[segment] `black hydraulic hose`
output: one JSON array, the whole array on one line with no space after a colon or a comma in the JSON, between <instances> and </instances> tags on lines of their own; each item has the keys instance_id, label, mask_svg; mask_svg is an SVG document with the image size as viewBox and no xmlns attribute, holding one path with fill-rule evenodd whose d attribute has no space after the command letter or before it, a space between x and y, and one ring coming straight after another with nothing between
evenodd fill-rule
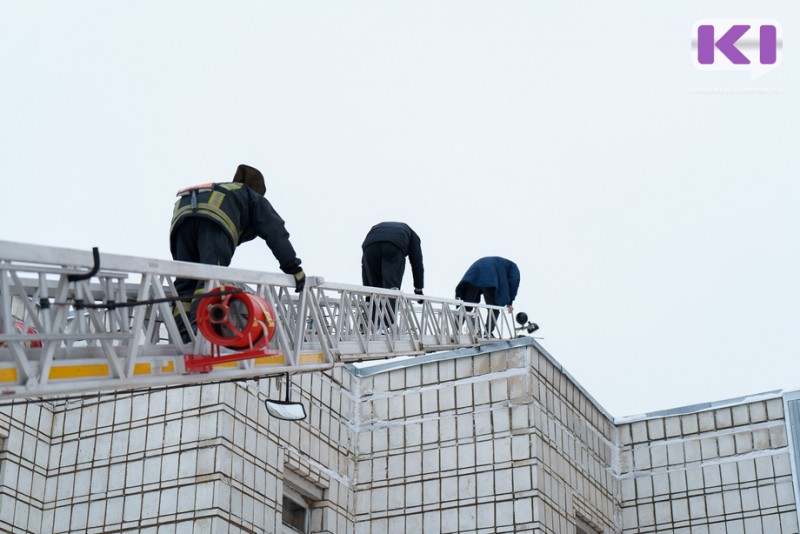
<instances>
[{"instance_id":1,"label":"black hydraulic hose","mask_svg":"<svg viewBox=\"0 0 800 534\"><path fill-rule=\"evenodd\" d=\"M122 303L110 300L99 304L86 304L80 299L75 300L73 304L79 309L87 308L88 309L98 309L102 308L113 309L119 308L140 306L163 303L174 302L184 300L189 300L184 296L174 296L154 299L142 300L138 301L134 300ZM209 296L220 296L243 293L245 290L237 289L232 290L213 291L191 295L191 299L203 298ZM53 305L69 305L69 303L64 303L54 302Z\"/></svg>"},{"instance_id":2,"label":"black hydraulic hose","mask_svg":"<svg viewBox=\"0 0 800 534\"><path fill-rule=\"evenodd\" d=\"M67 281L72 282L86 280L96 275L100 268L100 263L99 252L98 247L93 247L92 251L93 255L93 265L92 269L88 272L83 274L71 274L67 276Z\"/></svg>"}]
</instances>

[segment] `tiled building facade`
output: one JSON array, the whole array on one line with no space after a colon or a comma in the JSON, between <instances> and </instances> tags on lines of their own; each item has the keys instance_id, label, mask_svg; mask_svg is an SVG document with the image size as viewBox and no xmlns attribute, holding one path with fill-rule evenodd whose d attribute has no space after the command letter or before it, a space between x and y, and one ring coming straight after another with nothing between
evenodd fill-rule
<instances>
[{"instance_id":1,"label":"tiled building facade","mask_svg":"<svg viewBox=\"0 0 800 534\"><path fill-rule=\"evenodd\" d=\"M791 425L787 425L785 398L777 394L614 421L533 339L526 339L356 369L343 367L294 377L293 400L301 400L309 412L305 422L283 422L267 416L262 400L283 397L285 384L276 379L236 384L217 384L51 403L25 404L0 408L0 532L236 532L249 533L310 532L355 533L458 532L627 533L640 532L733 533L797 533Z\"/></svg>"}]
</instances>

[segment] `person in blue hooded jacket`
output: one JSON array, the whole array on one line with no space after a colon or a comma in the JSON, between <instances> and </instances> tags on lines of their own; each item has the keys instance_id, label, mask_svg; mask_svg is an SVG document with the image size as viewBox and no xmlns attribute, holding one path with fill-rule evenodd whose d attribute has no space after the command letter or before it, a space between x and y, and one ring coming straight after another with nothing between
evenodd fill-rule
<instances>
[{"instance_id":1,"label":"person in blue hooded jacket","mask_svg":"<svg viewBox=\"0 0 800 534\"><path fill-rule=\"evenodd\" d=\"M507 306L508 312L513 313L513 303L518 291L520 280L520 273L516 264L508 259L496 256L480 258L472 264L462 278L456 288L456 298L468 302L478 303L482 294L485 303L490 305ZM493 310L492 320L487 319L487 328L489 332L493 331L499 314L499 310ZM472 307L466 307L466 311L471 311Z\"/></svg>"}]
</instances>

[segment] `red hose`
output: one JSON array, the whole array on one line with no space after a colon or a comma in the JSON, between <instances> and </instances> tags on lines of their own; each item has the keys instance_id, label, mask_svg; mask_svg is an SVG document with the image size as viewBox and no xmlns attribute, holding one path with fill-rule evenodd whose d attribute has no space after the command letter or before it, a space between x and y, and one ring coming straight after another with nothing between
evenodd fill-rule
<instances>
[{"instance_id":1,"label":"red hose","mask_svg":"<svg viewBox=\"0 0 800 534\"><path fill-rule=\"evenodd\" d=\"M243 291L218 296L214 295L204 297L199 303L197 314L197 326L202 335L213 344L236 350L254 349L266 346L275 334L275 323L273 310L265 300L256 294ZM211 291L211 293L223 291L237 291L234 286L222 286Z\"/></svg>"}]
</instances>

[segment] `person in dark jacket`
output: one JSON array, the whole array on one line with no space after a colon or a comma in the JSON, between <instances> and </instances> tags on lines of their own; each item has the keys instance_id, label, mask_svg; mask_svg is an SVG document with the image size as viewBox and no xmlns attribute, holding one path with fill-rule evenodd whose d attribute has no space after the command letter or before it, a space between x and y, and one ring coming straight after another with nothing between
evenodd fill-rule
<instances>
[{"instance_id":1,"label":"person in dark jacket","mask_svg":"<svg viewBox=\"0 0 800 534\"><path fill-rule=\"evenodd\" d=\"M414 290L415 294L421 295L424 287L424 271L420 237L406 224L399 222L382 222L372 227L368 233L362 245L362 279L363 285L390 289L400 289L405 268L405 261L408 256L412 270Z\"/></svg>"},{"instance_id":2,"label":"person in dark jacket","mask_svg":"<svg viewBox=\"0 0 800 534\"><path fill-rule=\"evenodd\" d=\"M485 303L490 305L507 306L508 312L513 313L513 302L516 297L520 281L520 273L516 264L505 258L493 256L480 258L471 265L457 286L455 292L456 298L468 302L478 303L482 294ZM493 310L493 314L487 320L487 328L488 332L493 332L500 310ZM466 311L471 311L472 307L466 307Z\"/></svg>"},{"instance_id":3,"label":"person in dark jacket","mask_svg":"<svg viewBox=\"0 0 800 534\"><path fill-rule=\"evenodd\" d=\"M296 293L304 289L305 277L301 263L292 246L283 220L264 196L266 191L264 178L260 171L247 165L239 165L232 182L211 183L185 188L179 191L170 229L170 250L174 260L215 265L229 266L237 245L258 237L264 240L279 263L280 268L283 272L294 276ZM205 284L202 280L178 278L174 283L180 297L187 297L179 302L187 313L194 329L197 299L190 298L195 294L203 292ZM185 325L178 321L184 343L190 339ZM180 315L176 308L175 315Z\"/></svg>"}]
</instances>

